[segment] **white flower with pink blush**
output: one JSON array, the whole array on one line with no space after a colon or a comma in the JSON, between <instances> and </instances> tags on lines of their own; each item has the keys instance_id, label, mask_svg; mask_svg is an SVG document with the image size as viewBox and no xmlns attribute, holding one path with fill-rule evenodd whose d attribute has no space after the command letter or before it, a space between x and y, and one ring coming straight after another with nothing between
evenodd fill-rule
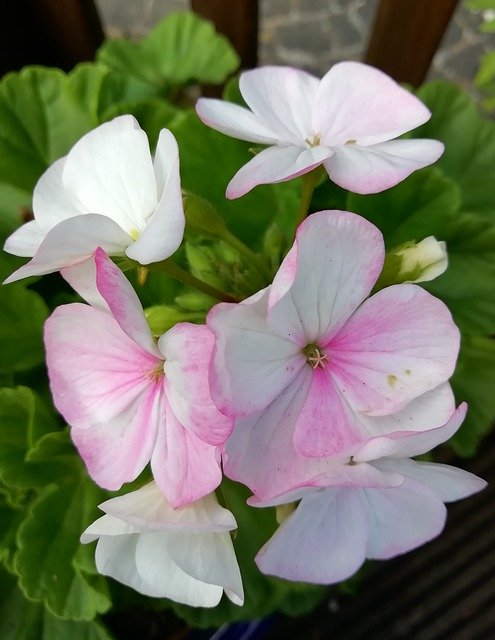
<instances>
[{"instance_id":1,"label":"white flower with pink blush","mask_svg":"<svg viewBox=\"0 0 495 640\"><path fill-rule=\"evenodd\" d=\"M398 433L392 438L378 436L355 448L351 458L329 461L325 484L319 487L302 485L266 499L250 498L249 503L259 507L279 505L301 500L297 507L259 552L255 561L262 572L291 580L325 584L335 583L347 579L359 569L365 559L388 559L409 551L427 542L440 534L445 525L446 509L444 504L467 497L483 489L487 483L472 474L448 465L414 461L410 457L424 453L451 437L458 429L466 413L466 405L462 404L444 426L416 434Z\"/></svg>"},{"instance_id":2,"label":"white flower with pink blush","mask_svg":"<svg viewBox=\"0 0 495 640\"><path fill-rule=\"evenodd\" d=\"M180 322L164 334L156 344L149 329L139 299L128 281L102 250L98 248L92 259L62 273L74 287L91 305L75 303L58 307L47 321L45 327L46 358L54 404L71 427L71 436L93 479L102 487L113 491L136 478L150 461L155 481L173 507L194 501L214 490L222 480L217 447L224 443L232 428L232 420L219 412L211 400L208 383L208 368L213 347L213 336L206 326Z\"/></svg>"},{"instance_id":3,"label":"white flower with pink blush","mask_svg":"<svg viewBox=\"0 0 495 640\"><path fill-rule=\"evenodd\" d=\"M218 504L214 494L210 494L191 504L173 510L153 481L134 492L108 500L99 506L105 514L88 527L81 537L81 542L88 543L98 539L95 558L98 571L148 596L169 598L175 601L193 606L213 607L218 604L224 591L233 604L242 605L244 598L242 581L229 532L237 527L233 514Z\"/></svg>"},{"instance_id":4,"label":"white flower with pink blush","mask_svg":"<svg viewBox=\"0 0 495 640\"><path fill-rule=\"evenodd\" d=\"M244 303L216 305L209 314L206 322L215 335L215 346L210 373L210 386L213 399L221 411L243 421L244 435L235 436L227 448L226 473L233 473L231 456L236 457L235 444L253 437L258 443L269 430L272 442L258 448L252 462L253 469L261 464L270 465L270 453L289 439L295 452L304 456L322 458L346 453L371 437L397 431L422 430L444 424L454 410L452 394L446 382L453 373L459 348L459 332L448 309L442 302L414 284L394 285L368 297L382 269L384 254L383 236L374 225L357 215L341 211L324 211L312 215L299 227L295 243L283 262L271 286Z\"/></svg>"},{"instance_id":5,"label":"white flower with pink blush","mask_svg":"<svg viewBox=\"0 0 495 640\"><path fill-rule=\"evenodd\" d=\"M268 146L241 168L228 185L226 195L229 199L240 197L258 185L286 181L304 174L322 164L335 184L357 193L376 193L394 186L416 170L434 163L443 153L444 146L440 141L425 139L393 140L426 122L432 114L421 101L379 70L358 62L343 62L333 66L321 80L306 72L294 68L269 66L244 72L240 75L239 88L248 108L220 100L200 98L195 108L201 120L210 127L236 138Z\"/></svg>"},{"instance_id":6,"label":"white flower with pink blush","mask_svg":"<svg viewBox=\"0 0 495 640\"><path fill-rule=\"evenodd\" d=\"M180 185L178 148L174 136L166 129L161 130L153 162L146 135L133 116L125 115L101 125L81 138L66 156L56 161L41 177L35 187L33 197L34 220L23 225L8 238L4 247L5 251L20 256L33 257L28 263L13 273L5 282L12 282L28 276L51 273L87 260L99 246L112 256L126 256L144 265L166 259L178 249L182 240L185 224Z\"/></svg>"}]
</instances>

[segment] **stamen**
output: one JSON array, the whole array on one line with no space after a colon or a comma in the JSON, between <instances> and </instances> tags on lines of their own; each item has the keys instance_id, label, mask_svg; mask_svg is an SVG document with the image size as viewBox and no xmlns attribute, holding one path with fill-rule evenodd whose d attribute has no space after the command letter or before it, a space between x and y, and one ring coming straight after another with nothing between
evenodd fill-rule
<instances>
[{"instance_id":1,"label":"stamen","mask_svg":"<svg viewBox=\"0 0 495 640\"><path fill-rule=\"evenodd\" d=\"M158 382L164 375L164 362L160 362L153 368L145 373L145 377L149 380L154 383Z\"/></svg>"},{"instance_id":2,"label":"stamen","mask_svg":"<svg viewBox=\"0 0 495 640\"><path fill-rule=\"evenodd\" d=\"M322 351L320 347L314 344L309 344L302 350L306 357L306 361L315 369L319 367L323 369L327 363L329 357Z\"/></svg>"},{"instance_id":3,"label":"stamen","mask_svg":"<svg viewBox=\"0 0 495 640\"><path fill-rule=\"evenodd\" d=\"M320 135L316 134L313 134L304 141L311 147L315 147L320 145Z\"/></svg>"}]
</instances>

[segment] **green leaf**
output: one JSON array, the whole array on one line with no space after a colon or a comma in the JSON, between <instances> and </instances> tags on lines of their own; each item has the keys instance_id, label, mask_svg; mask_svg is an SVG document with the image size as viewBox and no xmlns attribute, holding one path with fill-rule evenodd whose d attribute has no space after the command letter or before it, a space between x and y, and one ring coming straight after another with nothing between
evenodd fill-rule
<instances>
[{"instance_id":1,"label":"green leaf","mask_svg":"<svg viewBox=\"0 0 495 640\"><path fill-rule=\"evenodd\" d=\"M471 10L480 11L492 9L495 9L495 0L466 0L465 7Z\"/></svg>"},{"instance_id":2,"label":"green leaf","mask_svg":"<svg viewBox=\"0 0 495 640\"><path fill-rule=\"evenodd\" d=\"M31 196L29 192L17 188L9 184L4 183L0 183L0 238L2 241L24 222L23 215L30 214L31 200Z\"/></svg>"},{"instance_id":3,"label":"green leaf","mask_svg":"<svg viewBox=\"0 0 495 640\"><path fill-rule=\"evenodd\" d=\"M5 495L0 495L0 562L9 572L14 573L13 560L16 549L16 537L17 531L25 516L25 510L21 507L15 508L7 502Z\"/></svg>"},{"instance_id":4,"label":"green leaf","mask_svg":"<svg viewBox=\"0 0 495 640\"><path fill-rule=\"evenodd\" d=\"M54 416L43 405L39 397L31 390L25 387L14 388L0 388L0 481L11 487L29 488L43 486L57 478L65 468L54 464L44 464L35 460L29 461L29 454L43 439L48 434L53 437L51 433L59 428Z\"/></svg>"},{"instance_id":5,"label":"green leaf","mask_svg":"<svg viewBox=\"0 0 495 640\"><path fill-rule=\"evenodd\" d=\"M424 284L425 288L445 301L453 313L455 321L463 330L475 333L495 333L495 225L480 216L465 213L459 216L455 223L445 228L445 232L442 238L447 242L449 265L444 274L432 281Z\"/></svg>"},{"instance_id":6,"label":"green leaf","mask_svg":"<svg viewBox=\"0 0 495 640\"><path fill-rule=\"evenodd\" d=\"M169 15L138 43L122 39L105 42L96 55L98 61L123 74L132 76L153 85L163 94L168 92L174 86L183 85L195 80L202 83L220 84L239 66L239 59L227 38L215 32L213 25L190 12L177 12Z\"/></svg>"},{"instance_id":7,"label":"green leaf","mask_svg":"<svg viewBox=\"0 0 495 640\"><path fill-rule=\"evenodd\" d=\"M297 209L297 198L298 186L296 181L274 185L265 185L258 187L241 198L230 200L225 199L225 191L228 183L237 171L253 157L249 152L249 144L226 136L204 125L199 119L194 111L190 110L171 123L171 129L177 138L180 149L182 186L212 203L223 217L232 232L249 245L260 238L267 226L279 216L283 217L282 230L285 232L290 220L294 220Z\"/></svg>"},{"instance_id":8,"label":"green leaf","mask_svg":"<svg viewBox=\"0 0 495 640\"><path fill-rule=\"evenodd\" d=\"M95 621L88 621L78 622L61 619L53 615L40 604L26 600L15 584L14 578L2 572L0 576L0 637L4 640L111 640L110 636L101 624Z\"/></svg>"},{"instance_id":9,"label":"green leaf","mask_svg":"<svg viewBox=\"0 0 495 640\"><path fill-rule=\"evenodd\" d=\"M384 235L386 246L390 249L409 240L419 241L428 236L433 235L440 239L444 239L445 233L456 218L460 202L460 193L456 183L436 168L428 168L416 172L394 188L372 195L349 194L346 207L349 210L364 216L378 227Z\"/></svg>"},{"instance_id":10,"label":"green leaf","mask_svg":"<svg viewBox=\"0 0 495 640\"><path fill-rule=\"evenodd\" d=\"M96 614L106 612L111 604L105 579L101 576L86 573L80 565L78 553L80 543L79 538L83 530L96 516L96 506L102 499L103 493L82 473L59 485L50 485L36 498L18 532L18 550L15 560L15 568L19 576L19 585L28 598L38 601L43 601L50 611L59 616L74 620L91 620Z\"/></svg>"},{"instance_id":11,"label":"green leaf","mask_svg":"<svg viewBox=\"0 0 495 640\"><path fill-rule=\"evenodd\" d=\"M462 209L485 216L495 223L495 122L483 119L479 114L475 103L472 98L459 87L445 82L437 81L425 85L418 90L418 97L428 106L432 113L431 119L413 133L415 138L432 138L440 140L445 144L445 151L437 164L452 178L456 180L461 190Z\"/></svg>"},{"instance_id":12,"label":"green leaf","mask_svg":"<svg viewBox=\"0 0 495 640\"><path fill-rule=\"evenodd\" d=\"M44 358L43 339L43 326L48 314L48 309L41 297L33 291L26 289L24 284L16 284L0 287L0 340L2 347L0 354L0 371L21 371L29 369L43 362Z\"/></svg>"},{"instance_id":13,"label":"green leaf","mask_svg":"<svg viewBox=\"0 0 495 640\"><path fill-rule=\"evenodd\" d=\"M452 379L452 385L458 401L465 400L469 407L466 419L460 429L450 441L457 453L464 456L469 456L473 455L482 436L489 432L493 424L495 413L495 395L493 391L495 387L495 343L493 339L476 336L463 335L463 341L461 353L455 373Z\"/></svg>"}]
</instances>

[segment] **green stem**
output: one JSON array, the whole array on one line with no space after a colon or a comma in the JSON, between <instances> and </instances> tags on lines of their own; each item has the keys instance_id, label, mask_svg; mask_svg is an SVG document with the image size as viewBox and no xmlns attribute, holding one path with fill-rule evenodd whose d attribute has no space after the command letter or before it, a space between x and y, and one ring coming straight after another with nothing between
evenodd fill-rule
<instances>
[{"instance_id":1,"label":"green stem","mask_svg":"<svg viewBox=\"0 0 495 640\"><path fill-rule=\"evenodd\" d=\"M179 281L221 301L228 302L239 302L240 300L220 290L197 278L182 268L170 259L148 265L147 268L152 271L158 271L166 273Z\"/></svg>"},{"instance_id":2,"label":"green stem","mask_svg":"<svg viewBox=\"0 0 495 640\"><path fill-rule=\"evenodd\" d=\"M323 170L322 166L319 166L302 176L302 186L301 199L296 219L297 225L298 227L308 215L309 208L314 190L322 174Z\"/></svg>"},{"instance_id":3,"label":"green stem","mask_svg":"<svg viewBox=\"0 0 495 640\"><path fill-rule=\"evenodd\" d=\"M272 280L272 275L265 262L261 256L253 251L236 236L226 228L225 229L220 237L233 248L235 249L249 261L252 262L260 274L265 280L265 284Z\"/></svg>"}]
</instances>

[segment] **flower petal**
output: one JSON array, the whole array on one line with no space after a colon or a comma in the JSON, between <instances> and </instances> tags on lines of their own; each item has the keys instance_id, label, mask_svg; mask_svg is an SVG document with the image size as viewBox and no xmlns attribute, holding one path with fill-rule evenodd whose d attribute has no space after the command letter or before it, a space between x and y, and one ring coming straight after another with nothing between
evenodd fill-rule
<instances>
[{"instance_id":1,"label":"flower petal","mask_svg":"<svg viewBox=\"0 0 495 640\"><path fill-rule=\"evenodd\" d=\"M34 256L45 236L45 231L43 231L36 220L33 220L24 224L11 234L6 240L3 249L7 252L11 254L23 257L30 257Z\"/></svg>"},{"instance_id":2,"label":"flower petal","mask_svg":"<svg viewBox=\"0 0 495 640\"><path fill-rule=\"evenodd\" d=\"M84 261L69 267L63 268L59 271L61 275L80 297L93 307L111 314L109 306L99 291L97 286L96 269L94 255Z\"/></svg>"},{"instance_id":3,"label":"flower petal","mask_svg":"<svg viewBox=\"0 0 495 640\"><path fill-rule=\"evenodd\" d=\"M335 153L331 149L324 147L305 148L300 146L275 146L266 148L261 151L238 171L227 186L226 196L229 200L241 197L258 185L276 183L286 181L307 173L319 165Z\"/></svg>"},{"instance_id":4,"label":"flower petal","mask_svg":"<svg viewBox=\"0 0 495 640\"><path fill-rule=\"evenodd\" d=\"M87 527L80 537L80 541L83 545L89 543L97 539L101 536L117 536L140 532L137 528L130 524L110 515L104 515Z\"/></svg>"},{"instance_id":5,"label":"flower petal","mask_svg":"<svg viewBox=\"0 0 495 640\"><path fill-rule=\"evenodd\" d=\"M208 313L207 324L216 337L210 372L210 387L213 400L221 412L232 417L252 414L268 406L291 381L305 363L300 347L289 340L279 336L268 327L265 320L267 291L261 299L251 304L218 304Z\"/></svg>"},{"instance_id":6,"label":"flower petal","mask_svg":"<svg viewBox=\"0 0 495 640\"><path fill-rule=\"evenodd\" d=\"M125 247L131 242L131 238L112 220L105 216L94 214L88 214L70 218L59 223L48 232L31 261L17 270L5 280L5 284L33 275L42 275L54 272L66 267L70 267L89 258L99 246L111 255L123 255Z\"/></svg>"},{"instance_id":7,"label":"flower petal","mask_svg":"<svg viewBox=\"0 0 495 640\"><path fill-rule=\"evenodd\" d=\"M435 492L444 503L455 501L468 497L484 489L488 485L485 481L475 475L464 470L449 465L404 459L381 460L373 464L382 470L395 472L411 478L428 487Z\"/></svg>"},{"instance_id":8,"label":"flower petal","mask_svg":"<svg viewBox=\"0 0 495 640\"><path fill-rule=\"evenodd\" d=\"M195 108L198 115L202 122L208 126L229 136L244 140L261 144L275 144L278 140L277 134L274 132L249 110L241 106L221 100L204 98L200 98L197 102Z\"/></svg>"},{"instance_id":9,"label":"flower petal","mask_svg":"<svg viewBox=\"0 0 495 640\"><path fill-rule=\"evenodd\" d=\"M318 491L303 498L297 509L282 525L256 556L256 563L263 573L274 575L290 580L322 584L332 584L342 581L354 574L364 561L368 529L365 514L358 493L355 489L328 489Z\"/></svg>"},{"instance_id":10,"label":"flower petal","mask_svg":"<svg viewBox=\"0 0 495 640\"><path fill-rule=\"evenodd\" d=\"M431 113L421 101L383 72L368 65L357 62L342 62L333 66L321 80L315 100L313 124L316 132L321 134L322 145L342 145L351 140L355 141L360 145L370 145L392 139L419 126L429 120Z\"/></svg>"},{"instance_id":11,"label":"flower petal","mask_svg":"<svg viewBox=\"0 0 495 640\"><path fill-rule=\"evenodd\" d=\"M168 551L174 562L186 573L196 579L208 584L214 584L222 587L236 604L243 605L244 595L242 581L230 534L226 533L211 533L192 536L185 536L178 534L172 534L169 538Z\"/></svg>"},{"instance_id":12,"label":"flower petal","mask_svg":"<svg viewBox=\"0 0 495 640\"><path fill-rule=\"evenodd\" d=\"M72 304L58 307L45 324L46 357L52 393L56 407L72 427L82 429L110 421L132 406L154 383L146 376L160 365L161 361L141 348L124 333L114 319L108 314L83 304Z\"/></svg>"},{"instance_id":13,"label":"flower petal","mask_svg":"<svg viewBox=\"0 0 495 640\"><path fill-rule=\"evenodd\" d=\"M146 218L156 209L157 197L155 178L147 137L133 116L123 115L101 125L81 138L74 146L67 156L62 175L63 182L69 192L89 211L107 216L113 220L130 234L135 230L140 231L144 230Z\"/></svg>"},{"instance_id":14,"label":"flower petal","mask_svg":"<svg viewBox=\"0 0 495 640\"><path fill-rule=\"evenodd\" d=\"M208 378L209 367L214 344L214 335L206 326L187 323L178 323L159 339L159 348L165 358L165 373L168 383L167 390L168 400L173 411L184 427L188 428L200 439L212 445L223 444L232 431L233 421L218 410L211 397Z\"/></svg>"},{"instance_id":15,"label":"flower petal","mask_svg":"<svg viewBox=\"0 0 495 640\"><path fill-rule=\"evenodd\" d=\"M401 284L386 288L365 301L326 347L333 376L352 408L373 415L382 415L398 411L414 398L434 388L448 379L453 373L459 349L459 332L446 305L415 284Z\"/></svg>"},{"instance_id":16,"label":"flower petal","mask_svg":"<svg viewBox=\"0 0 495 640\"><path fill-rule=\"evenodd\" d=\"M300 145L314 133L312 125L312 111L318 90L319 80L307 72L289 67L265 66L260 68L243 72L239 80L239 89L248 106L259 119L267 128L275 133L280 141Z\"/></svg>"},{"instance_id":17,"label":"flower petal","mask_svg":"<svg viewBox=\"0 0 495 640\"><path fill-rule=\"evenodd\" d=\"M159 201L156 209L146 223L146 227L137 240L126 249L126 256L144 265L163 260L171 256L180 246L184 233L185 224L179 170L179 152L176 140L170 131L163 129L160 134L156 150L154 165Z\"/></svg>"},{"instance_id":18,"label":"flower petal","mask_svg":"<svg viewBox=\"0 0 495 640\"><path fill-rule=\"evenodd\" d=\"M223 589L217 585L211 584L195 579L182 570L175 562L169 552L170 539L175 534L159 533L141 534L138 538L135 554L135 561L138 574L143 581L138 589L135 585L130 585L142 593L157 597L166 597L178 602L192 606L213 607L217 605L223 595ZM188 540L189 537L182 537L183 541Z\"/></svg>"},{"instance_id":19,"label":"flower petal","mask_svg":"<svg viewBox=\"0 0 495 640\"><path fill-rule=\"evenodd\" d=\"M360 194L366 194L377 193L394 186L406 178L415 171L432 164L443 154L444 146L440 141L425 139L415 140L396 140L366 147L354 145L346 145L333 148L334 154L323 163L332 181L345 189Z\"/></svg>"},{"instance_id":20,"label":"flower petal","mask_svg":"<svg viewBox=\"0 0 495 640\"><path fill-rule=\"evenodd\" d=\"M98 423L86 428L72 428L71 437L87 467L89 475L100 486L109 490L118 490L125 483L136 479L150 460L155 443L158 420L158 416L163 409L160 400L160 389L155 387L142 394L132 404L106 423Z\"/></svg>"},{"instance_id":21,"label":"flower petal","mask_svg":"<svg viewBox=\"0 0 495 640\"><path fill-rule=\"evenodd\" d=\"M369 559L386 559L391 558L416 548L439 535L444 527L446 516L446 510L445 506L437 494L427 487L410 478L407 478L401 486L392 488L366 489L361 489L363 499L362 503L366 510L369 532L366 554Z\"/></svg>"},{"instance_id":22,"label":"flower petal","mask_svg":"<svg viewBox=\"0 0 495 640\"><path fill-rule=\"evenodd\" d=\"M173 508L193 502L214 491L221 481L222 474L216 452L216 447L202 441L193 433L184 427L174 414L168 402L166 408L161 412L156 443L151 460L151 467L155 481Z\"/></svg>"},{"instance_id":23,"label":"flower petal","mask_svg":"<svg viewBox=\"0 0 495 640\"><path fill-rule=\"evenodd\" d=\"M302 346L315 341L322 346L338 331L370 291L382 269L384 257L384 248L382 235L376 227L356 214L343 211L322 211L311 215L299 228L296 239L297 251L297 269L293 268L294 256L288 257L289 263L283 262L281 270L286 273L282 290L287 288L287 282L294 273L293 284L279 300L280 292L273 297L271 293L267 324L276 332L298 342Z\"/></svg>"}]
</instances>

